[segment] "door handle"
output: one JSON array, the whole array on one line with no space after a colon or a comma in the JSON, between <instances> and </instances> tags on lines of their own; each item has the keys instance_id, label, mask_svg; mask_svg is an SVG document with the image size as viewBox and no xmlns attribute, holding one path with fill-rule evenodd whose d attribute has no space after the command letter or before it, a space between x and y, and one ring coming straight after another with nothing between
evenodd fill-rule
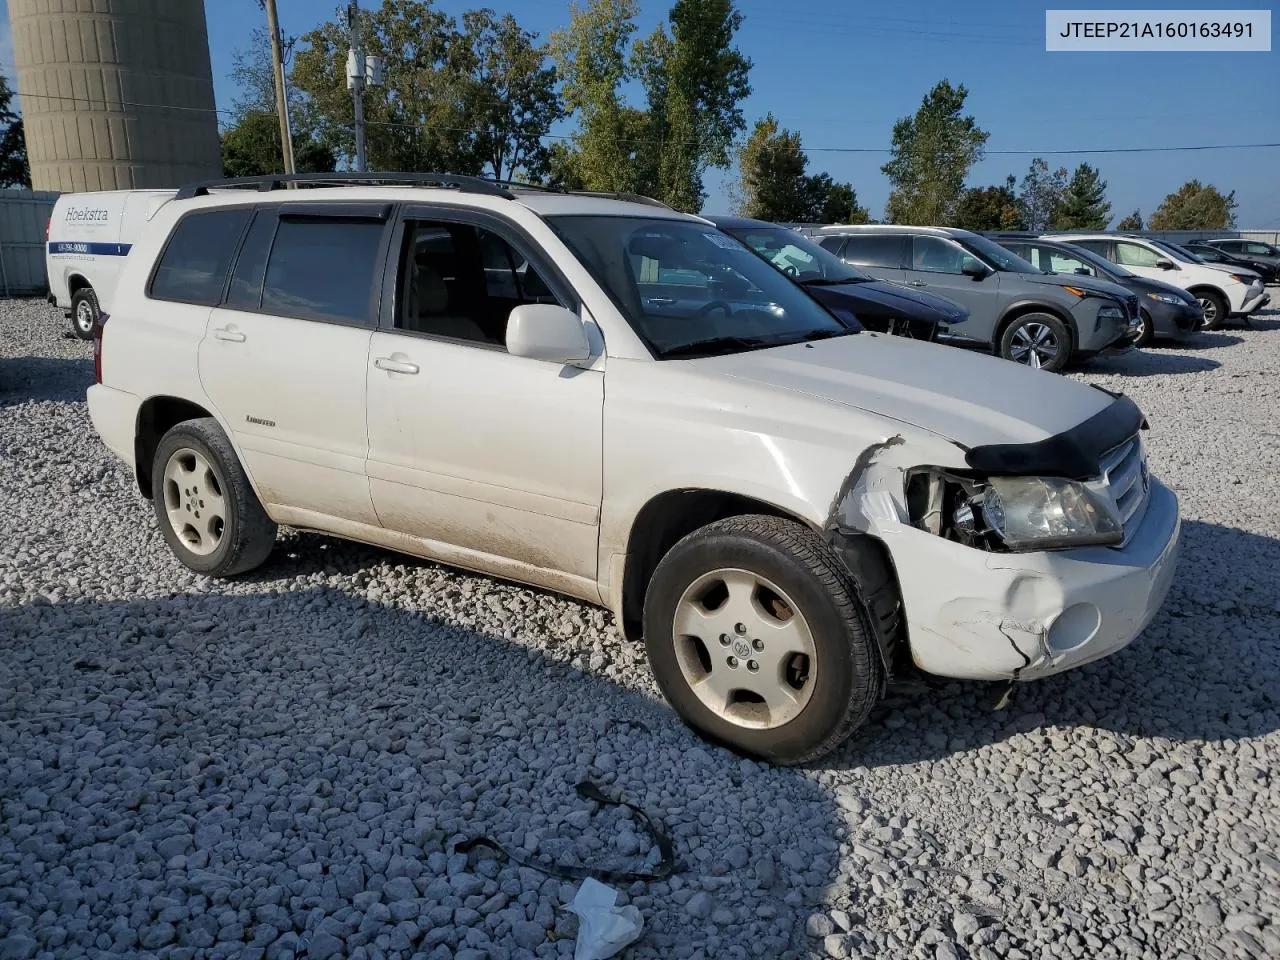
<instances>
[{"instance_id":1,"label":"door handle","mask_svg":"<svg viewBox=\"0 0 1280 960\"><path fill-rule=\"evenodd\" d=\"M220 328L214 328L213 333L215 338L223 341L239 343L245 342L246 336L231 326Z\"/></svg>"},{"instance_id":2,"label":"door handle","mask_svg":"<svg viewBox=\"0 0 1280 960\"><path fill-rule=\"evenodd\" d=\"M374 366L379 369L390 372L411 375L416 375L419 371L419 365L406 361L396 360L389 357L380 357L375 359Z\"/></svg>"}]
</instances>

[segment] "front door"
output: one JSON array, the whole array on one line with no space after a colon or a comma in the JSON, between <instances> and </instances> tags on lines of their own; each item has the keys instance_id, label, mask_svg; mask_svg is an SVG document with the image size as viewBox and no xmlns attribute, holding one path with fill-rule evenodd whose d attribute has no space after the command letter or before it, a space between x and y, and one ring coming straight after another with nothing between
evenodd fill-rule
<instances>
[{"instance_id":1,"label":"front door","mask_svg":"<svg viewBox=\"0 0 1280 960\"><path fill-rule=\"evenodd\" d=\"M977 259L952 240L931 235L915 235L911 237L912 255L910 266L904 273L906 283L911 287L924 289L962 304L970 310L970 319L950 333L951 337L969 339L984 343L992 343L997 321L1002 312L1000 273L990 273L981 280L961 272L965 262Z\"/></svg>"},{"instance_id":2,"label":"front door","mask_svg":"<svg viewBox=\"0 0 1280 960\"><path fill-rule=\"evenodd\" d=\"M513 308L524 303L556 303L575 308L571 290L508 223L476 213L409 208L397 233L398 269L385 294L381 328L373 335L368 356L368 471L374 505L383 527L435 544L431 551L452 562L590 596L595 591L598 525L602 491L603 371L510 356L505 347L506 322Z\"/></svg>"},{"instance_id":3,"label":"front door","mask_svg":"<svg viewBox=\"0 0 1280 960\"><path fill-rule=\"evenodd\" d=\"M307 204L260 210L247 234L222 304L212 311L199 355L201 382L229 427L264 503L301 512L290 520L297 523L333 518L377 526L365 470L367 438L364 408L367 358L376 319L389 206Z\"/></svg>"},{"instance_id":4,"label":"front door","mask_svg":"<svg viewBox=\"0 0 1280 960\"><path fill-rule=\"evenodd\" d=\"M1114 260L1129 271L1146 278L1158 280L1182 287L1186 285L1186 281L1179 277L1180 270L1176 260L1169 254L1144 244L1126 240L1116 240L1114 244ZM1172 264L1172 267L1159 267L1158 263Z\"/></svg>"}]
</instances>

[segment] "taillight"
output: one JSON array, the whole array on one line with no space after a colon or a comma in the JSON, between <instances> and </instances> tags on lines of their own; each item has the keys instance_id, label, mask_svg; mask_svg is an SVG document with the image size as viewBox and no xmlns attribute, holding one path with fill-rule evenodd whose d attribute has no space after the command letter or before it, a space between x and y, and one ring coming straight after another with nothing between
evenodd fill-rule
<instances>
[{"instance_id":1,"label":"taillight","mask_svg":"<svg viewBox=\"0 0 1280 960\"><path fill-rule=\"evenodd\" d=\"M99 317L94 326L93 335L93 346L95 383L99 384L103 383L102 370L103 341L104 327L110 316L105 313L100 313Z\"/></svg>"}]
</instances>

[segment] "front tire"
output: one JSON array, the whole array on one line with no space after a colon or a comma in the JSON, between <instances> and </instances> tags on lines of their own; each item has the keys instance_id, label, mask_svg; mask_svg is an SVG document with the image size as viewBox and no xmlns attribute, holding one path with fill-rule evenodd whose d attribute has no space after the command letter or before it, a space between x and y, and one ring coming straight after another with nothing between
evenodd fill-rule
<instances>
[{"instance_id":1,"label":"front tire","mask_svg":"<svg viewBox=\"0 0 1280 960\"><path fill-rule=\"evenodd\" d=\"M1065 323L1049 313L1034 312L1018 317L1005 330L1000 342L1000 356L1007 360L1052 372L1060 371L1066 366L1071 354L1071 337Z\"/></svg>"},{"instance_id":2,"label":"front tire","mask_svg":"<svg viewBox=\"0 0 1280 960\"><path fill-rule=\"evenodd\" d=\"M650 666L667 700L684 720L709 739L772 762L788 764L814 760L837 748L867 717L883 690L883 669L877 645L848 574L823 540L797 522L766 516L745 516L722 520L695 531L676 544L660 562L649 584L644 607L644 635Z\"/></svg>"},{"instance_id":3,"label":"front tire","mask_svg":"<svg viewBox=\"0 0 1280 960\"><path fill-rule=\"evenodd\" d=\"M165 434L156 450L152 471L153 504L162 535L178 559L191 570L218 578L236 575L260 566L270 555L278 529L263 510L226 435L214 419L204 418L180 423Z\"/></svg>"},{"instance_id":4,"label":"front tire","mask_svg":"<svg viewBox=\"0 0 1280 960\"><path fill-rule=\"evenodd\" d=\"M1204 312L1204 321L1201 329L1213 331L1219 330L1225 325L1229 312L1229 306L1223 297L1215 291L1207 290L1205 291L1198 291L1194 294L1201 305Z\"/></svg>"},{"instance_id":5,"label":"front tire","mask_svg":"<svg viewBox=\"0 0 1280 960\"><path fill-rule=\"evenodd\" d=\"M74 292L71 298L71 324L73 331L78 338L88 341L93 339L95 327L101 314L100 307L94 290L90 287L83 287Z\"/></svg>"},{"instance_id":6,"label":"front tire","mask_svg":"<svg viewBox=\"0 0 1280 960\"><path fill-rule=\"evenodd\" d=\"M1138 334L1133 342L1135 346L1142 347L1148 346L1155 341L1155 334L1154 321L1148 312L1144 309L1140 309L1139 314L1141 326Z\"/></svg>"}]
</instances>

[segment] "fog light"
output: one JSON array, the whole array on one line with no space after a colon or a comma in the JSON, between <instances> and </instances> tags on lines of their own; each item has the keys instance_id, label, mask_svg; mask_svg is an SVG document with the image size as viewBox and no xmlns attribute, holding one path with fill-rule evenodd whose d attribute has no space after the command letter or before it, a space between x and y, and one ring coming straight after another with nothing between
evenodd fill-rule
<instances>
[{"instance_id":1,"label":"fog light","mask_svg":"<svg viewBox=\"0 0 1280 960\"><path fill-rule=\"evenodd\" d=\"M1101 623L1101 614L1097 607L1088 603L1080 603L1067 608L1054 622L1048 631L1048 644L1053 653L1060 654L1079 648L1090 641L1096 636Z\"/></svg>"}]
</instances>

